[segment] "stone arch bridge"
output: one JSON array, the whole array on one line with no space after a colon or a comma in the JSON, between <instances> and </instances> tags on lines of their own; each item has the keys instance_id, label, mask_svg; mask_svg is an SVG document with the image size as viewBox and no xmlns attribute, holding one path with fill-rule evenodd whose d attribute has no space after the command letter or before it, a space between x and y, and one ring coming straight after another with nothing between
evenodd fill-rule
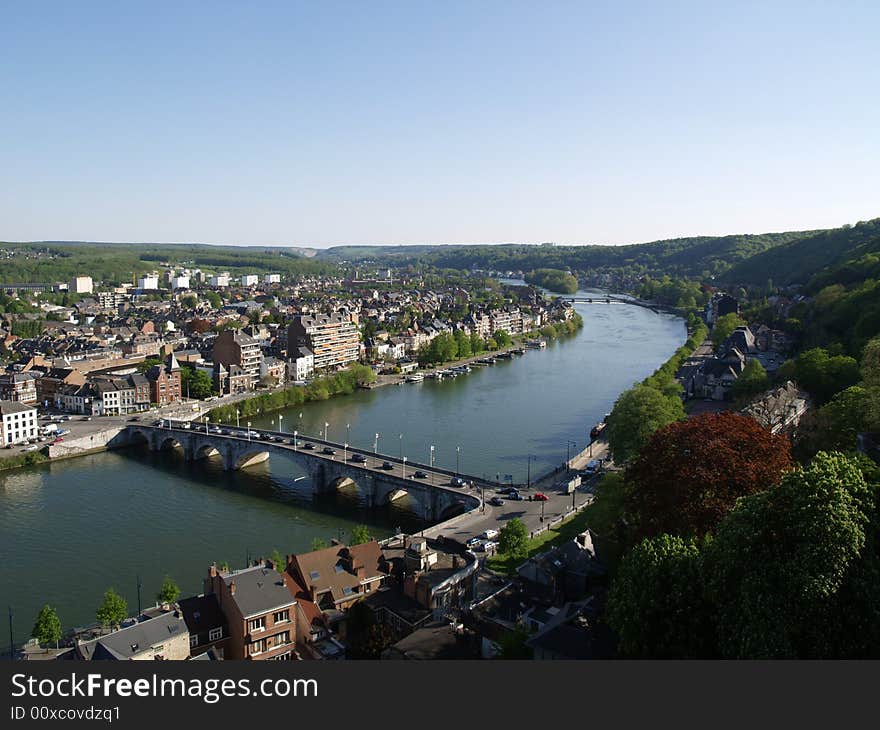
<instances>
[{"instance_id":1,"label":"stone arch bridge","mask_svg":"<svg viewBox=\"0 0 880 730\"><path fill-rule=\"evenodd\" d=\"M283 455L304 468L311 478L313 495L325 494L352 482L356 484L368 507L382 506L407 493L422 507L424 520L440 520L457 513L470 511L481 506L481 490L495 485L466 475L458 475L450 471L317 438L263 430L248 435L247 429L226 426L178 423L173 426L128 425L114 440L113 446L145 444L153 451L179 447L189 461L216 456L222 458L225 470L241 469L276 455ZM454 481L458 476L471 486L457 487Z\"/></svg>"}]
</instances>

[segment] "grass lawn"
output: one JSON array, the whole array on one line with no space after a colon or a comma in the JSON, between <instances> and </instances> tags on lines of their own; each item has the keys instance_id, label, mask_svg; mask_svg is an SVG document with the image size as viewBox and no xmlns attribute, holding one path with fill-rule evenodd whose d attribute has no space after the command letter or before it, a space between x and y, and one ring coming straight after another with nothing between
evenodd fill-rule
<instances>
[{"instance_id":1,"label":"grass lawn","mask_svg":"<svg viewBox=\"0 0 880 730\"><path fill-rule=\"evenodd\" d=\"M538 535L527 542L527 559L552 547L571 539L588 528L592 530L596 539L596 547L598 552L609 571L613 572L619 560L621 551L616 536L616 525L622 510L622 477L618 474L606 474L597 487L596 498L590 506L566 521ZM488 559L486 563L488 568L502 574L512 575L525 559L512 559L502 554L497 554Z\"/></svg>"}]
</instances>

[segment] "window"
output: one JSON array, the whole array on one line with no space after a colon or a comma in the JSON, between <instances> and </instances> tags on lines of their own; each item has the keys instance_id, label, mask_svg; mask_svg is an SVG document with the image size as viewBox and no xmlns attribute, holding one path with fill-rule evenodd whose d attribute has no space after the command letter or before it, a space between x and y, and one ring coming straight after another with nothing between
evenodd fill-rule
<instances>
[{"instance_id":1,"label":"window","mask_svg":"<svg viewBox=\"0 0 880 730\"><path fill-rule=\"evenodd\" d=\"M320 572L318 571L311 571L310 573L310 577L312 580L316 580L320 578Z\"/></svg>"},{"instance_id":2,"label":"window","mask_svg":"<svg viewBox=\"0 0 880 730\"><path fill-rule=\"evenodd\" d=\"M273 614L273 623L280 623L289 622L290 618L289 610L283 610Z\"/></svg>"},{"instance_id":3,"label":"window","mask_svg":"<svg viewBox=\"0 0 880 730\"><path fill-rule=\"evenodd\" d=\"M222 625L221 627L213 628L209 631L209 641L215 641L221 639L223 635L223 630Z\"/></svg>"},{"instance_id":4,"label":"window","mask_svg":"<svg viewBox=\"0 0 880 730\"><path fill-rule=\"evenodd\" d=\"M343 572L345 567L341 564L337 564L335 567L335 572L338 574Z\"/></svg>"},{"instance_id":5,"label":"window","mask_svg":"<svg viewBox=\"0 0 880 730\"><path fill-rule=\"evenodd\" d=\"M190 635L190 647L193 648L197 646L198 644L198 635Z\"/></svg>"},{"instance_id":6,"label":"window","mask_svg":"<svg viewBox=\"0 0 880 730\"><path fill-rule=\"evenodd\" d=\"M266 650L266 642L265 638L260 640L252 643L250 647L250 655L254 655L262 653Z\"/></svg>"},{"instance_id":7,"label":"window","mask_svg":"<svg viewBox=\"0 0 880 730\"><path fill-rule=\"evenodd\" d=\"M251 632L263 630L265 627L265 617L260 617L260 618L252 620L248 622L248 628Z\"/></svg>"},{"instance_id":8,"label":"window","mask_svg":"<svg viewBox=\"0 0 880 730\"><path fill-rule=\"evenodd\" d=\"M344 595L352 595L354 592L352 588L347 586L343 588L343 591Z\"/></svg>"},{"instance_id":9,"label":"window","mask_svg":"<svg viewBox=\"0 0 880 730\"><path fill-rule=\"evenodd\" d=\"M280 661L290 661L293 659L291 651L288 651L277 656L273 659Z\"/></svg>"}]
</instances>

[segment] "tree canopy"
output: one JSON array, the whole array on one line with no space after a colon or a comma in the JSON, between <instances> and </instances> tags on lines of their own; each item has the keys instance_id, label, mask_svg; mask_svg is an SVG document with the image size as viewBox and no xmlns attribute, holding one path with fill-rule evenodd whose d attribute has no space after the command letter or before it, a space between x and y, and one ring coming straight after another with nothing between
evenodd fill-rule
<instances>
[{"instance_id":1,"label":"tree canopy","mask_svg":"<svg viewBox=\"0 0 880 730\"><path fill-rule=\"evenodd\" d=\"M117 627L128 617L128 608L126 600L111 587L104 594L103 602L96 612L96 618L101 624Z\"/></svg>"},{"instance_id":2,"label":"tree canopy","mask_svg":"<svg viewBox=\"0 0 880 730\"><path fill-rule=\"evenodd\" d=\"M499 549L501 553L516 560L524 559L527 555L529 534L525 524L518 518L513 518L506 523L500 531L499 538Z\"/></svg>"},{"instance_id":3,"label":"tree canopy","mask_svg":"<svg viewBox=\"0 0 880 730\"><path fill-rule=\"evenodd\" d=\"M42 646L47 647L51 644L57 644L61 637L62 633L62 627L61 622L56 610L47 604L42 607L38 615L35 624L30 635Z\"/></svg>"},{"instance_id":4,"label":"tree canopy","mask_svg":"<svg viewBox=\"0 0 880 730\"><path fill-rule=\"evenodd\" d=\"M639 450L656 430L685 417L685 412L681 399L675 395L667 395L654 388L640 384L623 393L617 400L607 421L606 433L614 459L617 463L623 463L636 456Z\"/></svg>"},{"instance_id":5,"label":"tree canopy","mask_svg":"<svg viewBox=\"0 0 880 730\"><path fill-rule=\"evenodd\" d=\"M772 434L750 417L725 412L699 414L687 420L674 422L659 429L650 437L626 471L625 503L637 537L649 537L664 533L701 536L714 531L720 521L732 508L738 498L768 489L778 483L784 471L793 466L788 436Z\"/></svg>"}]
</instances>

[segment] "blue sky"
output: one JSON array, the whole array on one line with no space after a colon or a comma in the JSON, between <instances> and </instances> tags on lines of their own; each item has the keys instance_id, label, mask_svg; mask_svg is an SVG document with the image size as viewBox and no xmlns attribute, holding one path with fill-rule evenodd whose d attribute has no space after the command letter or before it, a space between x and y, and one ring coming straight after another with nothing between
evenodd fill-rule
<instances>
[{"instance_id":1,"label":"blue sky","mask_svg":"<svg viewBox=\"0 0 880 730\"><path fill-rule=\"evenodd\" d=\"M3 2L0 32L0 166L0 240L186 241L318 246L359 243L537 242L624 243L680 236L830 227L880 216L880 2L860 2L437 2L203 3Z\"/></svg>"}]
</instances>

